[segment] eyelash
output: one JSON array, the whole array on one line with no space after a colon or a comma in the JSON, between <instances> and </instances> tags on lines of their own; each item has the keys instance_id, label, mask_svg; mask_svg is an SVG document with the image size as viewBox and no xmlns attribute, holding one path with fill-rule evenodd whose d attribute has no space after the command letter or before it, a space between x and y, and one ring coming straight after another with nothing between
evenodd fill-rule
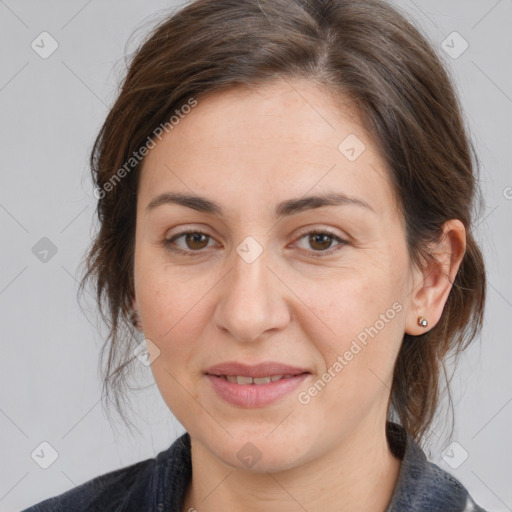
<instances>
[{"instance_id":1,"label":"eyelash","mask_svg":"<svg viewBox=\"0 0 512 512\"><path fill-rule=\"evenodd\" d=\"M325 251L313 251L308 254L308 257L316 258L328 256L341 249L347 242L328 229L321 230L314 230L303 233L299 236L299 240L309 235L327 235L340 243L334 247ZM174 241L184 235L191 234L198 234L206 236L211 239L212 237L207 233L197 230L185 231L174 235L169 239L164 239L163 244L167 249L175 253L190 256L199 256L204 250L191 251L187 251L173 245Z\"/></svg>"}]
</instances>

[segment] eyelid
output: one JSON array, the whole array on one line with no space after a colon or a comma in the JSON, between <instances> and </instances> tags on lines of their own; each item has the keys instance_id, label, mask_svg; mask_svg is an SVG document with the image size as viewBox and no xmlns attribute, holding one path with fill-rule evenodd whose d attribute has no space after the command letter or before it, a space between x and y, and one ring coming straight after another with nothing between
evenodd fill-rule
<instances>
[{"instance_id":1,"label":"eyelid","mask_svg":"<svg viewBox=\"0 0 512 512\"><path fill-rule=\"evenodd\" d=\"M298 236L297 234L298 239L307 234L319 233L320 234L328 234L341 240L341 236L336 233L333 229L333 228L328 227L320 226L315 227L310 225L300 230Z\"/></svg>"}]
</instances>

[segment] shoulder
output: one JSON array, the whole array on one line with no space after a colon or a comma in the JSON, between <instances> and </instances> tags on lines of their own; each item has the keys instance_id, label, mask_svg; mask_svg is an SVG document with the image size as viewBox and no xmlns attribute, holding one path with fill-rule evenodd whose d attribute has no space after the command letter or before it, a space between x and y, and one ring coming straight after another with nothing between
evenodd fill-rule
<instances>
[{"instance_id":1,"label":"shoulder","mask_svg":"<svg viewBox=\"0 0 512 512\"><path fill-rule=\"evenodd\" d=\"M70 511L79 512L83 511L94 512L120 511L126 509L125 504L129 502L142 504L147 484L156 463L156 458L141 461L131 465L96 477L62 494L45 500L23 511L24 512L59 512Z\"/></svg>"},{"instance_id":2,"label":"shoulder","mask_svg":"<svg viewBox=\"0 0 512 512\"><path fill-rule=\"evenodd\" d=\"M386 512L418 512L443 510L445 512L487 512L476 504L462 483L452 475L434 463L429 461L419 444L398 424L388 423L387 428L388 441L392 452L395 456L401 459L401 468L391 501Z\"/></svg>"},{"instance_id":3,"label":"shoulder","mask_svg":"<svg viewBox=\"0 0 512 512\"><path fill-rule=\"evenodd\" d=\"M154 457L96 477L64 493L36 504L21 512L149 512L165 510L179 510L191 475L190 436L186 433L174 441L171 446Z\"/></svg>"},{"instance_id":4,"label":"shoulder","mask_svg":"<svg viewBox=\"0 0 512 512\"><path fill-rule=\"evenodd\" d=\"M452 475L435 464L427 461L426 464L428 469L426 474L425 483L422 487L424 491L428 490L433 504L440 506L447 507L442 510L450 510L464 512L487 512L474 502L468 491L461 482Z\"/></svg>"}]
</instances>

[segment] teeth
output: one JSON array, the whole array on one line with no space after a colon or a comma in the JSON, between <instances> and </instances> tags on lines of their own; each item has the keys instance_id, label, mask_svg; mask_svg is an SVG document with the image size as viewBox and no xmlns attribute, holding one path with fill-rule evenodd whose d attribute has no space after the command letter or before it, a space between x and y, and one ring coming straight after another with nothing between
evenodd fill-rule
<instances>
[{"instance_id":1,"label":"teeth","mask_svg":"<svg viewBox=\"0 0 512 512\"><path fill-rule=\"evenodd\" d=\"M236 379L237 383L240 384L251 384L253 383L253 379L250 377L241 376L237 376Z\"/></svg>"},{"instance_id":2,"label":"teeth","mask_svg":"<svg viewBox=\"0 0 512 512\"><path fill-rule=\"evenodd\" d=\"M230 382L240 384L254 384L256 385L267 384L271 382L274 382L283 378L290 378L294 375L276 375L257 378L253 378L245 376L234 376L228 375L223 377Z\"/></svg>"},{"instance_id":3,"label":"teeth","mask_svg":"<svg viewBox=\"0 0 512 512\"><path fill-rule=\"evenodd\" d=\"M263 384L266 384L271 382L271 377L263 377L259 378L254 378L252 379L255 385Z\"/></svg>"}]
</instances>

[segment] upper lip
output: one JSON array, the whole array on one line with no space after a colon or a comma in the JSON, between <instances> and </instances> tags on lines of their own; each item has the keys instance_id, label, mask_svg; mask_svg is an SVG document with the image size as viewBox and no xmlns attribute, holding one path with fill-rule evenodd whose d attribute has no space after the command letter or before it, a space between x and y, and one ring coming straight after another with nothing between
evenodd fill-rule
<instances>
[{"instance_id":1,"label":"upper lip","mask_svg":"<svg viewBox=\"0 0 512 512\"><path fill-rule=\"evenodd\" d=\"M218 364L208 368L205 373L210 375L225 376L244 376L256 378L278 375L296 375L304 373L310 373L307 369L299 367L295 367L279 363L279 362L268 361L252 365L245 364L238 362L227 362Z\"/></svg>"}]
</instances>

